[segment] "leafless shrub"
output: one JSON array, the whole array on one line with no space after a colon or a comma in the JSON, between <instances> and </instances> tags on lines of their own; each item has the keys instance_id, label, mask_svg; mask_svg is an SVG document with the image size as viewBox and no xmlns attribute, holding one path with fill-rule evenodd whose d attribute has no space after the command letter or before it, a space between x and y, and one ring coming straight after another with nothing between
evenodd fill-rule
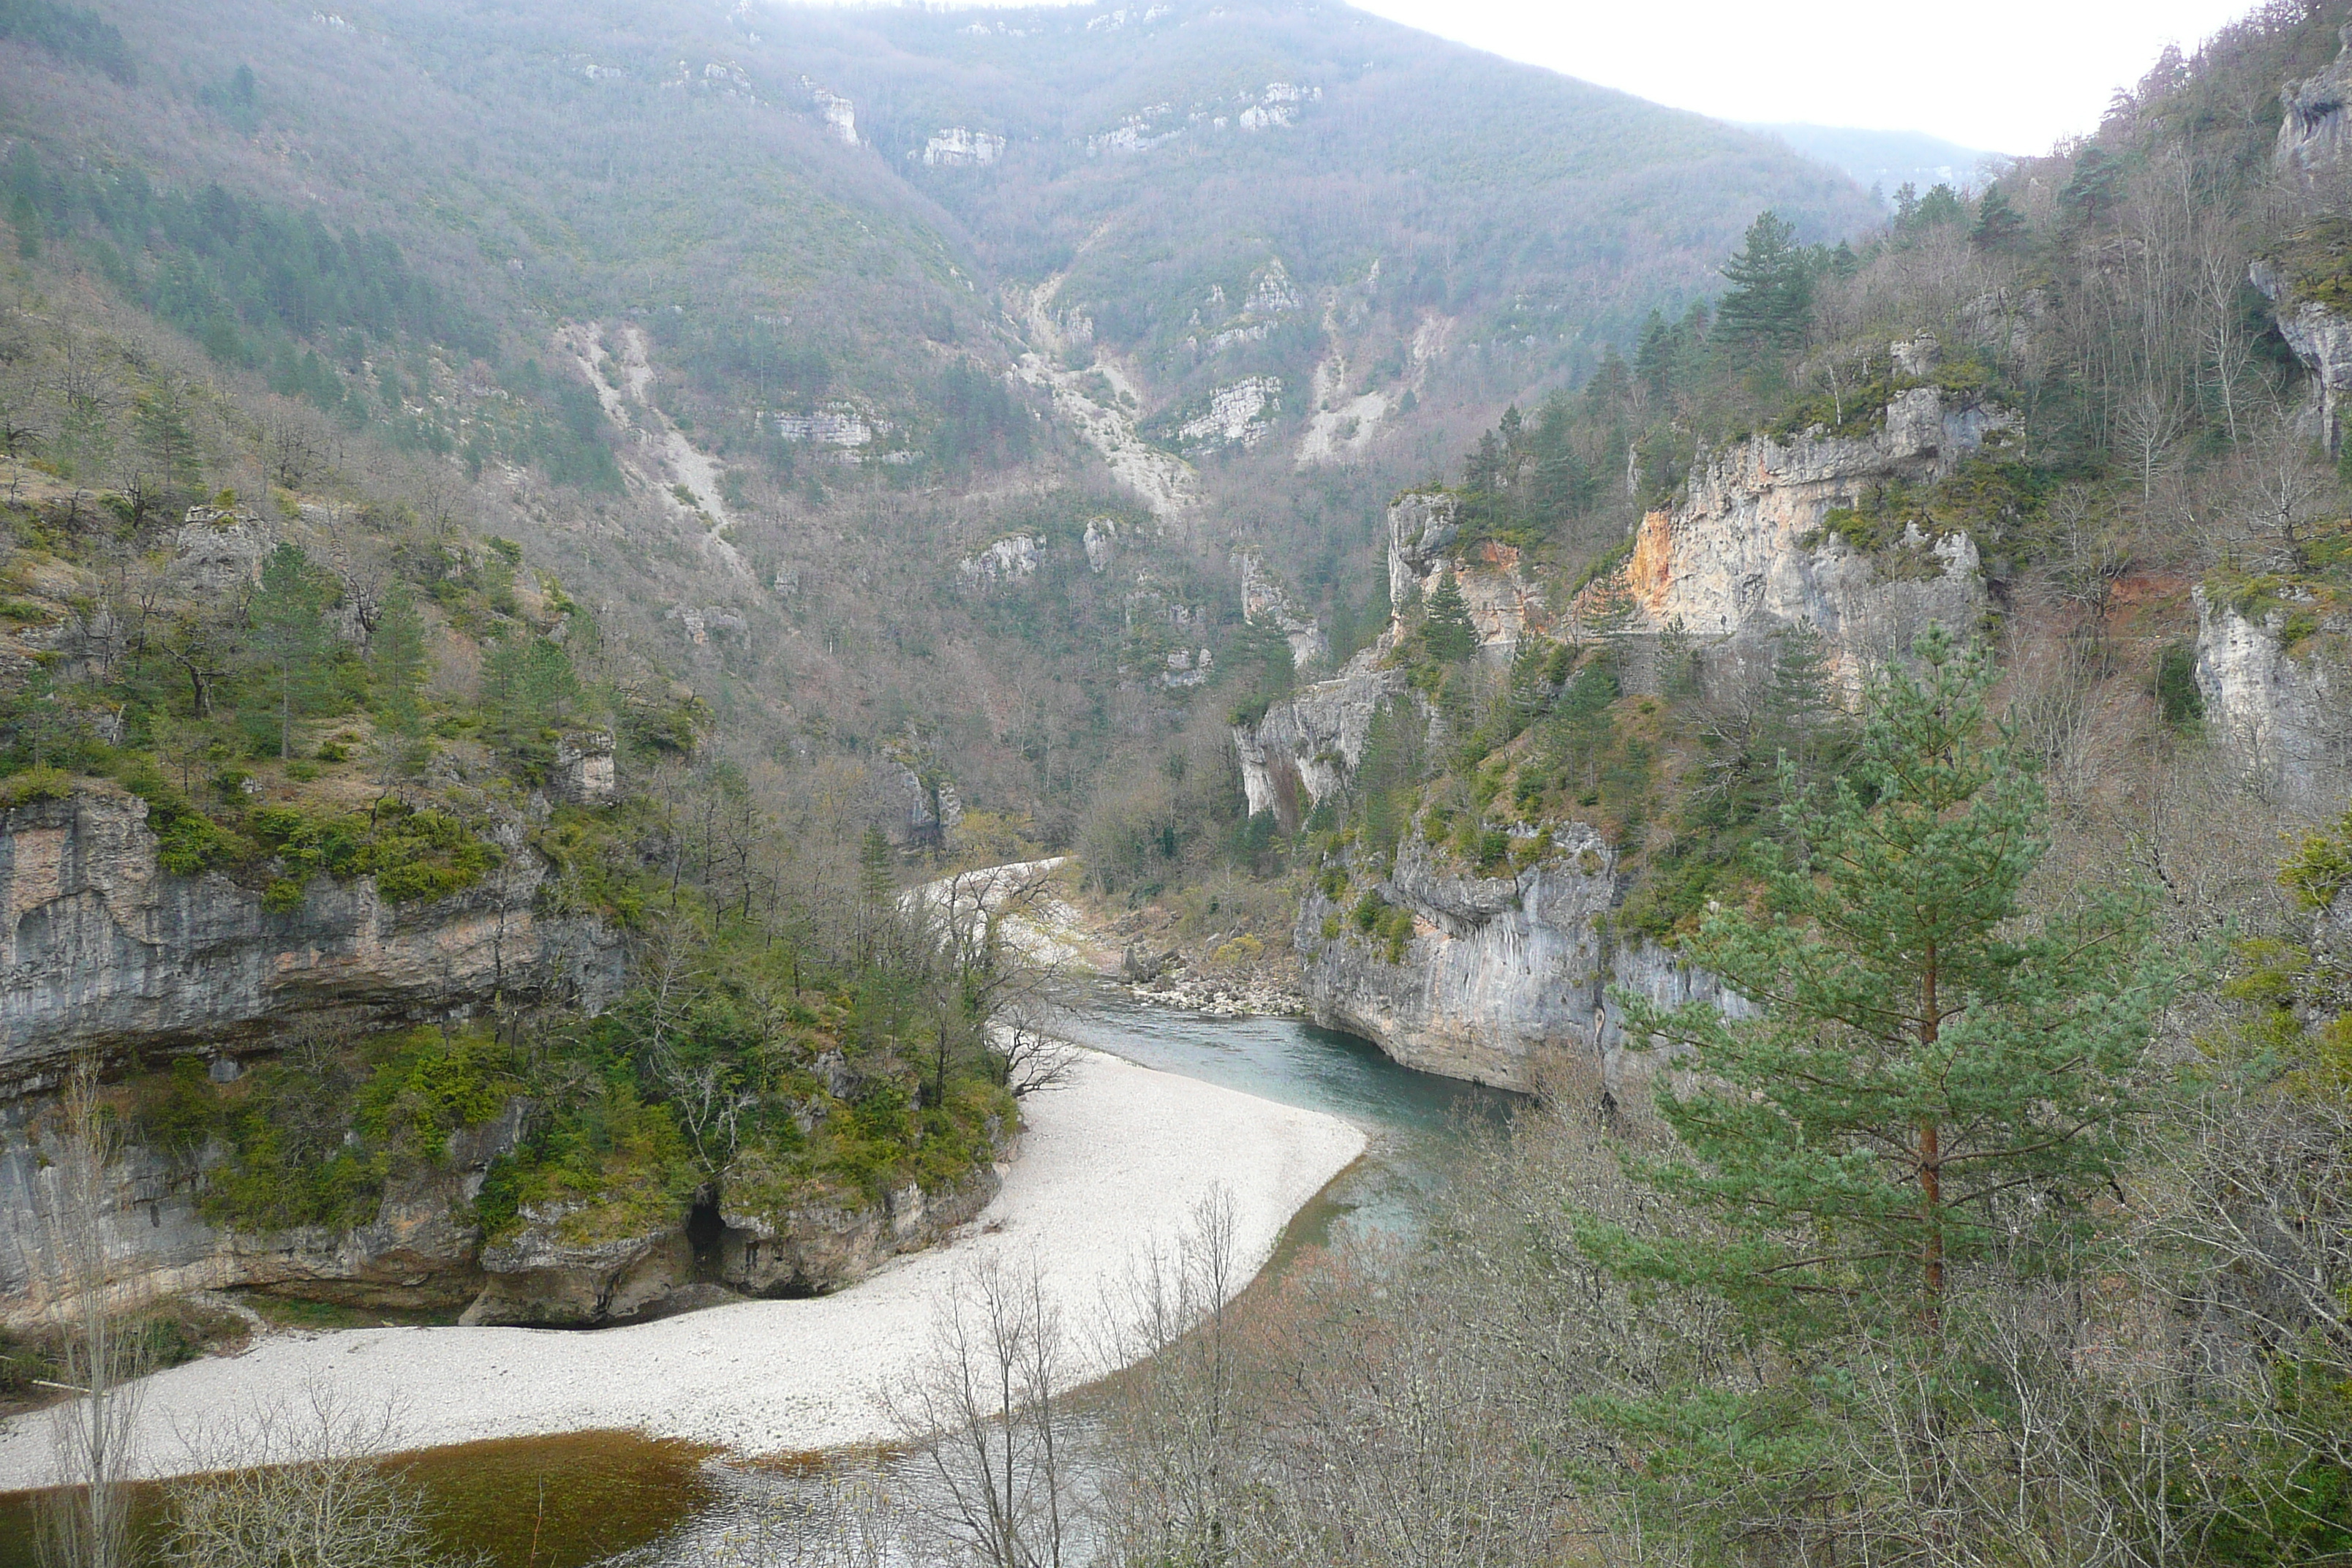
<instances>
[{"instance_id":1,"label":"leafless shrub","mask_svg":"<svg viewBox=\"0 0 2352 1568\"><path fill-rule=\"evenodd\" d=\"M257 1406L218 1427L183 1436L192 1453L216 1468L166 1486L166 1562L173 1568L274 1568L295 1563L309 1568L461 1568L472 1560L453 1558L439 1548L429 1527L425 1500L418 1489L376 1457L398 1445L395 1412L388 1407L360 1409L339 1401L321 1387L298 1401Z\"/></svg>"},{"instance_id":2,"label":"leafless shrub","mask_svg":"<svg viewBox=\"0 0 2352 1568\"><path fill-rule=\"evenodd\" d=\"M814 1480L789 1482L762 1496L707 1544L708 1561L717 1568L878 1568L908 1561L908 1503L888 1484L887 1472L877 1467L856 1466L831 1470Z\"/></svg>"},{"instance_id":3,"label":"leafless shrub","mask_svg":"<svg viewBox=\"0 0 2352 1568\"><path fill-rule=\"evenodd\" d=\"M1176 1565L1220 1561L1246 1507L1243 1492L1252 1472L1234 1296L1240 1283L1231 1194L1221 1187L1195 1206L1189 1229L1171 1246L1153 1246L1133 1262L1124 1280L1108 1289L1102 1321L1116 1326L1099 1353L1105 1363L1132 1367L1115 1384L1103 1448L1103 1521L1109 1554L1118 1563Z\"/></svg>"}]
</instances>

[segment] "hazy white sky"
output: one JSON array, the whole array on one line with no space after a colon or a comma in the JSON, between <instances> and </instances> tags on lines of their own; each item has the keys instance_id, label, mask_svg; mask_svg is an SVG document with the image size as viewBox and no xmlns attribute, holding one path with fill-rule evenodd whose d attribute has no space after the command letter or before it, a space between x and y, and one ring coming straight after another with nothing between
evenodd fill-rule
<instances>
[{"instance_id":1,"label":"hazy white sky","mask_svg":"<svg viewBox=\"0 0 2352 1568\"><path fill-rule=\"evenodd\" d=\"M1924 131L1979 150L2020 154L2045 153L2056 139L2093 129L2116 87L2137 81L2168 42L2189 48L2253 5L2256 0L1969 0L1965 5L1911 0L1355 0L1365 9L1461 42L1721 119ZM1141 7L1150 0L1111 0Z\"/></svg>"},{"instance_id":2,"label":"hazy white sky","mask_svg":"<svg viewBox=\"0 0 2352 1568\"><path fill-rule=\"evenodd\" d=\"M1740 121L1790 121L1923 131L1979 149L2018 154L2044 153L2056 138L2093 129L2116 87L2137 81L2168 42L2190 51L2200 39L2252 7L2253 0L1971 0L1965 6L1876 0L1356 0L1363 8L1430 32L1685 109Z\"/></svg>"}]
</instances>

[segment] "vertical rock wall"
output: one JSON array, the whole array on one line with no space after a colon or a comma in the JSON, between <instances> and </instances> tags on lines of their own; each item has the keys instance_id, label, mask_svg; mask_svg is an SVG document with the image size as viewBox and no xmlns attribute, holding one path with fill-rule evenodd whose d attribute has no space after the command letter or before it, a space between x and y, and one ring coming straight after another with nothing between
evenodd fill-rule
<instances>
[{"instance_id":1,"label":"vertical rock wall","mask_svg":"<svg viewBox=\"0 0 2352 1568\"><path fill-rule=\"evenodd\" d=\"M279 914L263 909L259 893L216 873L184 878L162 870L145 802L110 784L81 782L68 799L37 802L0 812L0 1095L38 1087L77 1048L116 1054L259 1037L310 1010L385 1019L451 1016L497 996L575 991L593 1008L619 985L619 939L593 920L548 917L535 906L546 869L515 822L501 829L506 863L475 887L428 903L389 905L368 879L344 884L316 878L301 908Z\"/></svg>"},{"instance_id":2,"label":"vertical rock wall","mask_svg":"<svg viewBox=\"0 0 2352 1568\"><path fill-rule=\"evenodd\" d=\"M2258 622L2211 598L2201 587L2192 592L2199 616L2195 674L2210 730L2245 775L2275 799L2299 811L2327 812L2339 809L2352 793L2352 668L2342 657L2346 639L2341 627L2288 639L2289 611L2273 609Z\"/></svg>"},{"instance_id":3,"label":"vertical rock wall","mask_svg":"<svg viewBox=\"0 0 2352 1568\"><path fill-rule=\"evenodd\" d=\"M1826 526L1831 510L1863 505L1874 488L1893 480L1925 482L1948 474L2011 421L1999 413L1923 386L1899 393L1885 411L1883 428L1865 437L1833 437L1810 432L1784 441L1760 436L1703 460L1692 472L1686 500L1670 511L1652 512L1642 522L1626 574L1644 632L1660 633L1676 625L1700 642L1769 634L1801 620L1811 621L1827 639L1841 684L1857 695L1867 669L1899 655L1931 621L1967 634L1982 614L1983 593L1978 548L1966 534L1931 535L1911 521L1886 551L1865 554Z\"/></svg>"},{"instance_id":4,"label":"vertical rock wall","mask_svg":"<svg viewBox=\"0 0 2352 1568\"><path fill-rule=\"evenodd\" d=\"M1629 1057L1612 987L1626 987L1668 1005L1701 999L1741 1007L1715 980L1645 941L1622 942L1608 928L1618 890L1615 854L1596 830L1580 822L1557 827L1551 850L1511 877L1481 878L1415 834L1401 847L1392 874L1370 887L1385 903L1410 914L1413 933L1392 960L1386 938L1355 929L1348 909L1315 891L1302 903L1296 931L1305 988L1317 1022L1364 1036L1407 1067L1524 1092L1536 1089L1546 1059L1580 1058L1614 1089L1649 1070L1640 1057Z\"/></svg>"}]
</instances>

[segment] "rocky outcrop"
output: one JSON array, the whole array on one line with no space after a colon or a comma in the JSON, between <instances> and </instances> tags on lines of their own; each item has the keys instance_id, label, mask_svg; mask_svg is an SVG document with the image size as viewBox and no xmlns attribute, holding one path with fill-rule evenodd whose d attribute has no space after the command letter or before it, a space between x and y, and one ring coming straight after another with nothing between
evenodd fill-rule
<instances>
[{"instance_id":1,"label":"rocky outcrop","mask_svg":"<svg viewBox=\"0 0 2352 1568\"><path fill-rule=\"evenodd\" d=\"M493 1121L453 1131L441 1163L390 1181L375 1218L353 1228L305 1227L256 1234L217 1228L204 1220L197 1190L205 1157L190 1163L135 1145L125 1152L114 1204L102 1218L112 1296L125 1305L201 1289L254 1288L363 1308L454 1311L479 1293L486 1279L477 1259L479 1237L466 1211L493 1161L517 1147L528 1108L516 1099ZM0 1231L16 1243L0 1249L0 1326L20 1329L51 1320L62 1310L61 1281L49 1266L59 1220L54 1125L36 1099L0 1101Z\"/></svg>"},{"instance_id":2,"label":"rocky outcrop","mask_svg":"<svg viewBox=\"0 0 2352 1568\"><path fill-rule=\"evenodd\" d=\"M572 805L601 806L613 804L618 797L614 737L610 731L568 732L558 741L548 784L549 794L558 799Z\"/></svg>"},{"instance_id":3,"label":"rocky outcrop","mask_svg":"<svg viewBox=\"0 0 2352 1568\"><path fill-rule=\"evenodd\" d=\"M1406 690L1406 672L1378 668L1379 648L1358 654L1335 678L1297 689L1287 699L1271 705L1258 721L1234 726L1234 738L1249 812L1274 811L1286 831L1295 831L1313 806L1338 795L1360 758L1378 711Z\"/></svg>"},{"instance_id":4,"label":"rocky outcrop","mask_svg":"<svg viewBox=\"0 0 2352 1568\"><path fill-rule=\"evenodd\" d=\"M1634 600L1636 630L1661 634L1677 626L1696 638L1712 640L1768 634L1809 620L1824 635L1841 681L1857 694L1867 670L1900 654L1931 621L1965 632L1979 619L1984 600L1977 546L1964 534L1930 535L1916 521L1906 521L1885 548L1866 553L1827 526L1832 508L1861 508L1889 479L1917 483L1947 476L2011 421L1999 411L1923 386L1898 393L1885 411L1883 427L1866 437L1837 437L1813 431L1785 440L1759 436L1703 461L1691 475L1685 501L1670 510L1651 512L1641 524L1624 578Z\"/></svg>"},{"instance_id":5,"label":"rocky outcrop","mask_svg":"<svg viewBox=\"0 0 2352 1568\"><path fill-rule=\"evenodd\" d=\"M163 870L145 802L107 784L79 782L68 799L39 801L0 813L0 1096L40 1087L76 1049L109 1054L256 1044L310 1011L382 1021L455 1016L498 995L574 994L593 1009L618 989L621 956L616 936L593 919L548 916L534 906L547 871L515 822L501 827L505 863L475 886L432 902L393 905L379 897L372 880L313 879L301 907L283 913L264 910L261 894L216 873L182 877Z\"/></svg>"},{"instance_id":6,"label":"rocky outcrop","mask_svg":"<svg viewBox=\"0 0 2352 1568\"><path fill-rule=\"evenodd\" d=\"M1274 415L1279 411L1283 383L1279 377L1258 374L1216 387L1212 393L1205 409L1178 426L1174 437L1188 452L1237 447L1246 449L1256 447L1270 430Z\"/></svg>"},{"instance_id":7,"label":"rocky outcrop","mask_svg":"<svg viewBox=\"0 0 2352 1568\"><path fill-rule=\"evenodd\" d=\"M2256 619L2215 600L2201 586L2191 594L2200 616L2194 672L2209 726L2248 778L2285 805L2314 812L2339 809L2352 792L2352 666L2344 661L2345 627L2331 628L2307 610L2301 625L2290 609L2274 607Z\"/></svg>"},{"instance_id":8,"label":"rocky outcrop","mask_svg":"<svg viewBox=\"0 0 2352 1568\"><path fill-rule=\"evenodd\" d=\"M929 1247L981 1213L1003 1184L993 1167L986 1167L962 1184L929 1192L911 1182L886 1194L882 1205L809 1202L779 1213L748 1205L721 1203L719 1212L724 1226L718 1242L719 1277L730 1288L755 1296L790 1296L824 1293L861 1279L893 1255Z\"/></svg>"},{"instance_id":9,"label":"rocky outcrop","mask_svg":"<svg viewBox=\"0 0 2352 1568\"><path fill-rule=\"evenodd\" d=\"M239 509L198 506L189 509L176 535L171 574L180 586L213 595L236 590L258 583L264 561L277 542L276 531L256 513Z\"/></svg>"},{"instance_id":10,"label":"rocky outcrop","mask_svg":"<svg viewBox=\"0 0 2352 1568\"><path fill-rule=\"evenodd\" d=\"M1115 516L1101 516L1087 520L1082 543L1090 572L1098 574L1108 569L1119 532L1119 521Z\"/></svg>"},{"instance_id":11,"label":"rocky outcrop","mask_svg":"<svg viewBox=\"0 0 2352 1568\"><path fill-rule=\"evenodd\" d=\"M1409 491L1397 497L1388 509L1390 603L1401 610L1429 594L1444 570L1452 570L1479 637L1481 657L1507 661L1523 639L1550 625L1549 610L1543 597L1522 571L1518 550L1494 541L1481 541L1464 546L1459 497L1444 490Z\"/></svg>"},{"instance_id":12,"label":"rocky outcrop","mask_svg":"<svg viewBox=\"0 0 2352 1568\"><path fill-rule=\"evenodd\" d=\"M1296 605L1281 580L1266 569L1255 546L1237 551L1231 561L1241 580L1241 595L1244 619L1252 623L1271 623L1280 628L1290 647L1295 668L1301 670L1328 666L1330 654L1328 640L1317 619Z\"/></svg>"},{"instance_id":13,"label":"rocky outcrop","mask_svg":"<svg viewBox=\"0 0 2352 1568\"><path fill-rule=\"evenodd\" d=\"M2282 173L2305 180L2340 164L2352 142L2352 123L2347 123L2347 108L2352 105L2352 25L2339 31L2340 53L2326 69L2305 80L2290 83L2281 90L2282 121L2274 148L2274 159Z\"/></svg>"},{"instance_id":14,"label":"rocky outcrop","mask_svg":"<svg viewBox=\"0 0 2352 1568\"><path fill-rule=\"evenodd\" d=\"M2352 394L2352 321L2324 302L2295 299L2282 270L2274 264L2258 260L2250 270L2251 282L2272 303L2273 320L2284 342L2312 376L2310 417L2317 428L2311 432L2331 454L2341 451L2343 407Z\"/></svg>"},{"instance_id":15,"label":"rocky outcrop","mask_svg":"<svg viewBox=\"0 0 2352 1568\"><path fill-rule=\"evenodd\" d=\"M459 1319L466 1325L593 1326L642 1317L695 1280L695 1250L684 1228L672 1222L616 1237L584 1240L567 1239L563 1222L574 1215L570 1205L524 1210L522 1227L515 1234L480 1250L482 1289Z\"/></svg>"},{"instance_id":16,"label":"rocky outcrop","mask_svg":"<svg viewBox=\"0 0 2352 1568\"><path fill-rule=\"evenodd\" d=\"M1003 155L1007 140L1000 134L959 126L945 128L929 136L919 155L927 167L981 167L994 163Z\"/></svg>"},{"instance_id":17,"label":"rocky outcrop","mask_svg":"<svg viewBox=\"0 0 2352 1568\"><path fill-rule=\"evenodd\" d=\"M1356 928L1349 909L1316 891L1302 903L1296 935L1309 1009L1318 1024L1362 1035L1408 1067L1520 1091L1533 1091L1547 1057L1581 1056L1615 1089L1647 1071L1645 1059L1629 1057L1612 987L1625 987L1667 1005L1708 999L1737 1012L1746 1005L1709 977L1646 942L1622 942L1608 925L1619 892L1615 853L1594 829L1581 823L1555 826L1551 842L1513 876L1480 877L1414 833L1400 848L1392 873L1370 887L1384 905L1409 917L1412 935L1399 942ZM1360 885L1342 896L1352 902L1368 890Z\"/></svg>"},{"instance_id":18,"label":"rocky outcrop","mask_svg":"<svg viewBox=\"0 0 2352 1568\"><path fill-rule=\"evenodd\" d=\"M1042 560L1045 540L1023 533L999 539L973 556L962 559L958 565L959 575L966 587L984 588L1019 584L1034 577Z\"/></svg>"}]
</instances>

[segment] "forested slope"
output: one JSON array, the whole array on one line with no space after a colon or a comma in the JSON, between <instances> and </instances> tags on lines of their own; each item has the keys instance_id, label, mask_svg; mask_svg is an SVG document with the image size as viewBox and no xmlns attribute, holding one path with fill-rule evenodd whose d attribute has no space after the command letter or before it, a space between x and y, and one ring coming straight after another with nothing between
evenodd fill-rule
<instances>
[{"instance_id":1,"label":"forested slope","mask_svg":"<svg viewBox=\"0 0 2352 1568\"><path fill-rule=\"evenodd\" d=\"M2340 5L2265 5L2189 58L2168 53L2088 135L1976 191L1906 192L1895 222L1850 246L1809 246L1767 212L1725 260L1720 299L1647 326L1573 393L1507 413L1459 463L1391 503L1389 572L1398 619L1342 676L1234 716L1247 791L1290 894L1308 1005L1411 1063L1538 1092L1545 1105L1495 1144L1439 1236L1408 1260L1351 1255L1332 1275L1383 1292L1302 1292L1235 1333L1293 1336L1233 1384L1280 1388L1237 1425L1271 1433L1220 1518L1275 1562L1282 1531L1305 1530L1349 1560L1406 1562L1468 1538L1500 1561L2324 1563L2352 1543L2347 1448L2345 946L2352 511L2337 397L2347 186ZM1114 889L1154 876L1153 836L1188 803L1139 778L1089 819L1089 866Z\"/></svg>"}]
</instances>

